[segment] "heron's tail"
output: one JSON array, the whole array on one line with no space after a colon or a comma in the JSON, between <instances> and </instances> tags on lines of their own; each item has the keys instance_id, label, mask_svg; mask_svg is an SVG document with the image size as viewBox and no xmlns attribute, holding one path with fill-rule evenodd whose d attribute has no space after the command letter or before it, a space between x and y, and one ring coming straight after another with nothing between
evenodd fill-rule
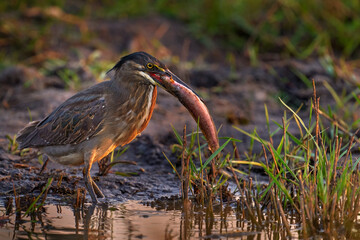
<instances>
[{"instance_id":1,"label":"heron's tail","mask_svg":"<svg viewBox=\"0 0 360 240\"><path fill-rule=\"evenodd\" d=\"M21 149L29 147L29 144L35 133L35 131L36 127L39 122L40 121L33 121L29 123L21 130L19 132L17 135L17 141L20 145L19 148Z\"/></svg>"}]
</instances>

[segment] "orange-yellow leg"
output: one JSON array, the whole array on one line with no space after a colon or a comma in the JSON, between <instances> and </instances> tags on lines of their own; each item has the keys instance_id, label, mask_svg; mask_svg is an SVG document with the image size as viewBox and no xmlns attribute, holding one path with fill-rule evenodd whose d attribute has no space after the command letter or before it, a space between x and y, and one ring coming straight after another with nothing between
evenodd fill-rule
<instances>
[{"instance_id":1,"label":"orange-yellow leg","mask_svg":"<svg viewBox=\"0 0 360 240\"><path fill-rule=\"evenodd\" d=\"M90 161L86 161L85 159L84 178L85 182L85 186L89 193L92 199L93 204L99 203L98 202L97 197L102 198L106 197L104 195L96 184L91 177L90 172L90 170L92 166L92 158L89 159L86 159Z\"/></svg>"}]
</instances>

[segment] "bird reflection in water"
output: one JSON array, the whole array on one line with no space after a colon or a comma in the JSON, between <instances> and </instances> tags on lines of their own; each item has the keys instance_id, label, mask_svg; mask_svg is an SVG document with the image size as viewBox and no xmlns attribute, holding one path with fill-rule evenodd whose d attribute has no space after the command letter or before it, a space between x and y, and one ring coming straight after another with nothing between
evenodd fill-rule
<instances>
[{"instance_id":1,"label":"bird reflection in water","mask_svg":"<svg viewBox=\"0 0 360 240\"><path fill-rule=\"evenodd\" d=\"M184 209L182 202L178 200L164 201L158 201L151 204L144 205L134 201L129 201L122 204L112 204L86 205L76 208L68 206L52 205L46 205L34 212L25 215L27 207L23 198L17 206L13 199L6 199L5 208L0 209L3 213L0 223L0 239L26 239L30 238L61 239L65 237L73 239L137 239L141 238L152 239L188 239L199 238L210 239L216 236L221 237L233 235L240 236L246 233L247 237L265 233L254 232L254 229L242 219L237 218L233 208L229 206L221 208L214 208L214 213L208 209L204 209L193 204Z\"/></svg>"}]
</instances>

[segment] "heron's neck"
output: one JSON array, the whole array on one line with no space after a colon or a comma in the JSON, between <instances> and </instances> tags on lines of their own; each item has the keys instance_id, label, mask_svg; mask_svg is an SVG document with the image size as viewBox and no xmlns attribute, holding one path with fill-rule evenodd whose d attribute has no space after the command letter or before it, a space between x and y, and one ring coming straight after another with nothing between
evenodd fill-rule
<instances>
[{"instance_id":1,"label":"heron's neck","mask_svg":"<svg viewBox=\"0 0 360 240\"><path fill-rule=\"evenodd\" d=\"M123 132L117 137L116 142L117 145L121 144L122 145L129 143L131 141L140 133L146 128L151 118L156 102L157 90L156 86L150 85L140 85L136 88L130 88L132 89L123 88L122 91L126 91L128 93L122 95L122 99L119 98L119 102L116 107L116 114L112 118L114 129L121 128L124 128ZM125 123L126 128L123 127Z\"/></svg>"},{"instance_id":2,"label":"heron's neck","mask_svg":"<svg viewBox=\"0 0 360 240\"><path fill-rule=\"evenodd\" d=\"M152 116L153 111L156 104L157 90L156 86L151 86L152 89L148 91L147 92L147 93L143 95L143 101L144 103L142 113L142 118L140 121L140 127L138 131L139 133L143 131L145 129L149 122Z\"/></svg>"}]
</instances>

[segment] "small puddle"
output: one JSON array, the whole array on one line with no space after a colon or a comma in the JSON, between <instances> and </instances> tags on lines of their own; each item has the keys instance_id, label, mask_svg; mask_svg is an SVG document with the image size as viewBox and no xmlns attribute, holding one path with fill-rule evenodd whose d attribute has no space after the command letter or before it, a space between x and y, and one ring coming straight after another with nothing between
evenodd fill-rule
<instances>
[{"instance_id":1,"label":"small puddle","mask_svg":"<svg viewBox=\"0 0 360 240\"><path fill-rule=\"evenodd\" d=\"M277 239L281 238L281 234L273 230L269 232L252 229L250 223L243 219L237 219L237 216L232 207L227 207L220 213L215 214L213 218L207 217L205 212L194 210L187 214L173 207L167 207L168 210L158 210L152 207L144 205L136 201L129 201L125 203L108 206L101 206L91 207L91 205L85 206L85 210L75 210L71 207L67 206L53 205L45 205L42 211L30 216L23 217L24 211L21 218L12 210L11 214L7 215L4 207L0 208L1 213L0 220L0 239L240 239ZM294 225L294 237L298 236L298 231Z\"/></svg>"}]
</instances>

